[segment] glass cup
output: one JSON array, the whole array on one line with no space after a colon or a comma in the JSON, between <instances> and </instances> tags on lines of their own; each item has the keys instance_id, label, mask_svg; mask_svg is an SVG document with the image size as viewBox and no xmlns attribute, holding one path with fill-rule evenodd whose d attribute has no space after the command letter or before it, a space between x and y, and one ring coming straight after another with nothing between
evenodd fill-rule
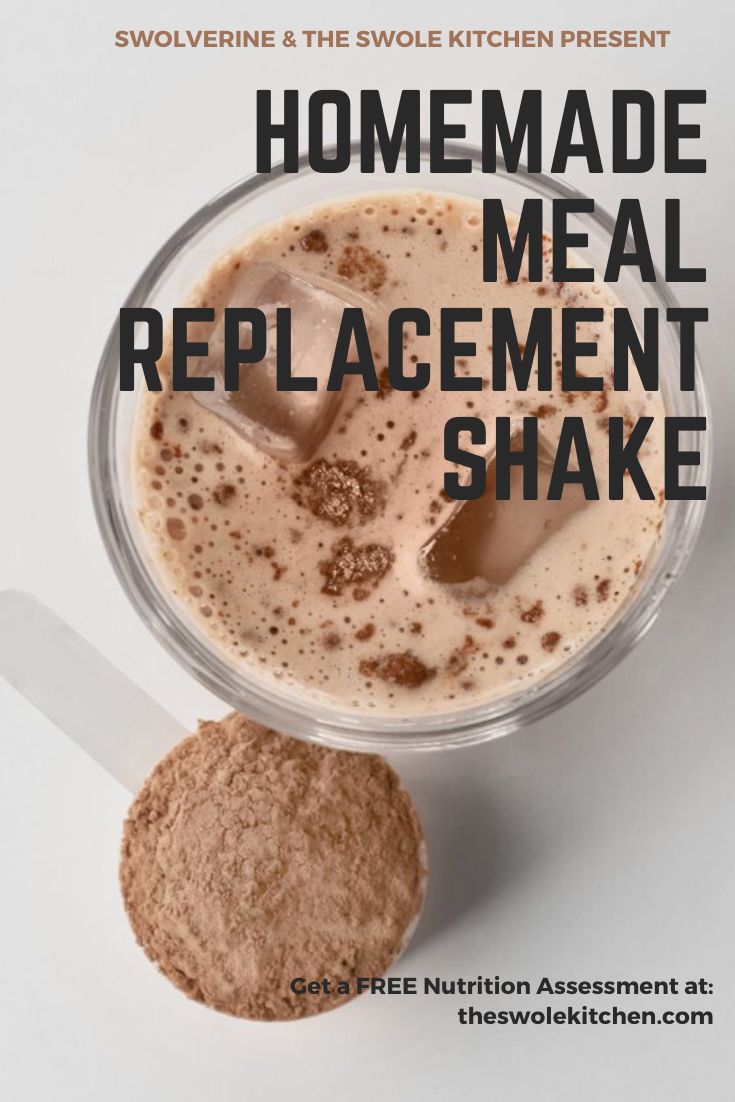
<instances>
[{"instance_id":1,"label":"glass cup","mask_svg":"<svg viewBox=\"0 0 735 1102\"><path fill-rule=\"evenodd\" d=\"M629 596L603 630L547 677L479 705L413 717L393 717L356 711L266 679L253 668L233 660L204 634L184 607L171 599L152 561L136 517L131 462L131 440L137 393L119 392L119 329L116 321L102 355L92 394L89 429L89 468L95 510L107 551L123 586L139 614L169 652L208 689L254 719L277 730L335 747L376 752L453 747L476 743L508 733L543 716L580 694L616 665L652 625L664 599L687 562L701 524L705 501L667 501L663 536ZM480 150L465 145L448 146L448 155L473 158L472 174L428 173L428 148L423 148L421 174L375 172L366 179L359 169L359 156L347 172L326 177L311 170L303 156L298 174L286 174L279 165L267 176L253 175L229 188L194 214L161 248L141 274L124 305L154 307L166 318L186 297L216 259L262 226L276 222L290 212L323 201L327 190L332 197L406 189L501 198L507 210L519 211L525 197L542 198L545 228L551 228L551 199L584 197L573 188L543 174L507 173L499 160L496 174L482 174ZM668 415L707 417L707 399L698 366L695 390L684 394L678 388L679 343L677 326L661 326L661 385ZM659 276L654 284L644 284L626 267L614 290L640 327L645 307L666 308L677 305L671 290ZM569 228L588 234L588 247L575 250L595 271L604 271L614 220L597 206L595 214L569 218ZM682 468L683 484L706 483L712 455L708 433L689 433L680 436L682 450L700 452L700 466Z\"/></svg>"}]
</instances>

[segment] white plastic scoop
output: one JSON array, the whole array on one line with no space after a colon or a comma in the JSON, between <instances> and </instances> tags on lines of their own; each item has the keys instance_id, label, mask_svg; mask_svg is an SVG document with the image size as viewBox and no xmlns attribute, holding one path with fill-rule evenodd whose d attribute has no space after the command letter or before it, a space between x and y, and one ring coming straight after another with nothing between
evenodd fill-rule
<instances>
[{"instance_id":1,"label":"white plastic scoop","mask_svg":"<svg viewBox=\"0 0 735 1102\"><path fill-rule=\"evenodd\" d=\"M18 591L2 591L0 595L0 675L130 792L136 793L157 762L190 732L129 679L49 608L30 594Z\"/></svg>"},{"instance_id":2,"label":"white plastic scoop","mask_svg":"<svg viewBox=\"0 0 735 1102\"><path fill-rule=\"evenodd\" d=\"M1 591L0 596L0 675L131 793L136 794L157 763L189 732L41 601L22 591ZM420 842L421 887L418 908L391 964L402 956L419 921L425 900L428 865L426 842Z\"/></svg>"}]
</instances>

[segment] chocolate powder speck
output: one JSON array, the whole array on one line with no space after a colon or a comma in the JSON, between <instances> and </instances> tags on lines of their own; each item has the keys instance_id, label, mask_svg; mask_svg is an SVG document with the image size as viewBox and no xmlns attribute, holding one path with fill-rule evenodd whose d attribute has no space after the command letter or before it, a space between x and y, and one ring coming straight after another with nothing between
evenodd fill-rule
<instances>
[{"instance_id":1,"label":"chocolate powder speck","mask_svg":"<svg viewBox=\"0 0 735 1102\"><path fill-rule=\"evenodd\" d=\"M386 366L378 373L378 390L375 396L381 399L388 397L394 392L390 382L388 366ZM416 396L419 392L414 391L412 395Z\"/></svg>"},{"instance_id":2,"label":"chocolate powder speck","mask_svg":"<svg viewBox=\"0 0 735 1102\"><path fill-rule=\"evenodd\" d=\"M325 234L321 229L315 228L304 235L300 240L300 245L303 251L309 252L324 253L328 251L328 242Z\"/></svg>"},{"instance_id":3,"label":"chocolate powder speck","mask_svg":"<svg viewBox=\"0 0 735 1102\"><path fill-rule=\"evenodd\" d=\"M476 643L472 636L466 635L462 644L454 649L449 656L446 666L447 673L451 676L457 676L465 671L469 663L471 655L477 652L478 648Z\"/></svg>"},{"instance_id":4,"label":"chocolate powder speck","mask_svg":"<svg viewBox=\"0 0 735 1102\"><path fill-rule=\"evenodd\" d=\"M597 602L603 602L607 600L609 593L611 583L609 578L599 580L596 586Z\"/></svg>"},{"instance_id":5,"label":"chocolate powder speck","mask_svg":"<svg viewBox=\"0 0 735 1102\"><path fill-rule=\"evenodd\" d=\"M363 290L374 293L380 290L385 282L387 274L386 266L383 260L362 245L347 245L343 250L337 264L337 274L354 283Z\"/></svg>"},{"instance_id":6,"label":"chocolate powder speck","mask_svg":"<svg viewBox=\"0 0 735 1102\"><path fill-rule=\"evenodd\" d=\"M214 487L212 492L212 496L215 502L220 505L224 505L234 497L236 492L235 486L229 483L223 482Z\"/></svg>"},{"instance_id":7,"label":"chocolate powder speck","mask_svg":"<svg viewBox=\"0 0 735 1102\"><path fill-rule=\"evenodd\" d=\"M561 638L560 632L552 631L546 633L542 636L541 643L544 650L551 652L555 650Z\"/></svg>"},{"instance_id":8,"label":"chocolate powder speck","mask_svg":"<svg viewBox=\"0 0 735 1102\"><path fill-rule=\"evenodd\" d=\"M543 603L540 599L535 601L532 605L521 611L521 620L525 623L536 623L544 616L544 608Z\"/></svg>"},{"instance_id":9,"label":"chocolate powder speck","mask_svg":"<svg viewBox=\"0 0 735 1102\"><path fill-rule=\"evenodd\" d=\"M589 596L586 587L580 585L574 586L573 595L574 604L579 607L586 606L588 603Z\"/></svg>"},{"instance_id":10,"label":"chocolate powder speck","mask_svg":"<svg viewBox=\"0 0 735 1102\"><path fill-rule=\"evenodd\" d=\"M201 723L198 733L182 741L155 769L131 807L124 829L120 874L124 902L138 943L169 979L191 998L238 1017L263 1020L283 1020L316 1014L345 1002L351 996L293 995L289 982L297 976L352 980L358 976L380 976L388 969L421 905L425 878L422 831L411 800L384 758L331 750L281 736L233 713L218 723Z\"/></svg>"},{"instance_id":11,"label":"chocolate powder speck","mask_svg":"<svg viewBox=\"0 0 735 1102\"><path fill-rule=\"evenodd\" d=\"M530 415L540 419L544 419L550 416L556 412L556 407L549 403L540 403L535 409L530 411Z\"/></svg>"},{"instance_id":12,"label":"chocolate powder speck","mask_svg":"<svg viewBox=\"0 0 735 1102\"><path fill-rule=\"evenodd\" d=\"M339 460L332 462L325 459L318 459L311 463L295 478L293 498L298 504L308 509L314 515L338 527L366 522L378 514L383 507L385 498L385 485L380 481L372 478L368 470L352 460Z\"/></svg>"},{"instance_id":13,"label":"chocolate powder speck","mask_svg":"<svg viewBox=\"0 0 735 1102\"><path fill-rule=\"evenodd\" d=\"M363 589L377 585L390 569L394 560L393 552L386 546L376 543L356 545L350 537L344 537L333 545L331 559L320 561L319 568L320 572L325 579L321 592L339 597L348 586L356 585Z\"/></svg>"},{"instance_id":14,"label":"chocolate powder speck","mask_svg":"<svg viewBox=\"0 0 735 1102\"><path fill-rule=\"evenodd\" d=\"M163 433L163 423L159 418L150 425L150 436L157 441L161 440Z\"/></svg>"},{"instance_id":15,"label":"chocolate powder speck","mask_svg":"<svg viewBox=\"0 0 735 1102\"><path fill-rule=\"evenodd\" d=\"M419 687L435 676L436 670L429 667L409 650L405 652L390 654L360 661L359 666L360 673L367 677L376 677L382 680L399 686L413 689Z\"/></svg>"}]
</instances>

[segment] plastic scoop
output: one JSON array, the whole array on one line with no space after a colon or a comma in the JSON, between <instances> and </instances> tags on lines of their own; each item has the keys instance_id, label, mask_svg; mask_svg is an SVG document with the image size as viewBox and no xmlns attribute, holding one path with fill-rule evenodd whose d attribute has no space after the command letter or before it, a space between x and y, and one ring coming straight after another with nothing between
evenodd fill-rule
<instances>
[{"instance_id":1,"label":"plastic scoop","mask_svg":"<svg viewBox=\"0 0 735 1102\"><path fill-rule=\"evenodd\" d=\"M18 591L2 591L0 595L0 675L130 792L135 793L158 761L190 731L154 701L50 609L32 595Z\"/></svg>"},{"instance_id":2,"label":"plastic scoop","mask_svg":"<svg viewBox=\"0 0 735 1102\"><path fill-rule=\"evenodd\" d=\"M0 675L131 793L136 794L154 767L189 731L154 701L50 609L32 595L18 591L0 591ZM421 875L417 911L405 932L391 965L403 954L417 926L425 900L428 865L426 845L422 839L419 856Z\"/></svg>"}]
</instances>

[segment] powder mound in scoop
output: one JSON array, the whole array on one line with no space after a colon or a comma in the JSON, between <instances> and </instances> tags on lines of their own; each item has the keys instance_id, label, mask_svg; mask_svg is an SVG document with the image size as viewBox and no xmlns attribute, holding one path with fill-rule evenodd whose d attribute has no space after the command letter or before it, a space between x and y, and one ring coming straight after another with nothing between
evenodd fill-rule
<instances>
[{"instance_id":1,"label":"powder mound in scoop","mask_svg":"<svg viewBox=\"0 0 735 1102\"><path fill-rule=\"evenodd\" d=\"M233 712L220 722L204 723L159 763L134 801L124 827L120 875L123 898L137 941L162 972L190 997L231 1015L258 1020L284 1020L312 1015L339 1005L351 996L292 994L289 983L295 978L343 980L383 974L402 947L408 930L419 911L425 884L424 841L416 810L397 776L382 758L327 749L282 736Z\"/></svg>"}]
</instances>

